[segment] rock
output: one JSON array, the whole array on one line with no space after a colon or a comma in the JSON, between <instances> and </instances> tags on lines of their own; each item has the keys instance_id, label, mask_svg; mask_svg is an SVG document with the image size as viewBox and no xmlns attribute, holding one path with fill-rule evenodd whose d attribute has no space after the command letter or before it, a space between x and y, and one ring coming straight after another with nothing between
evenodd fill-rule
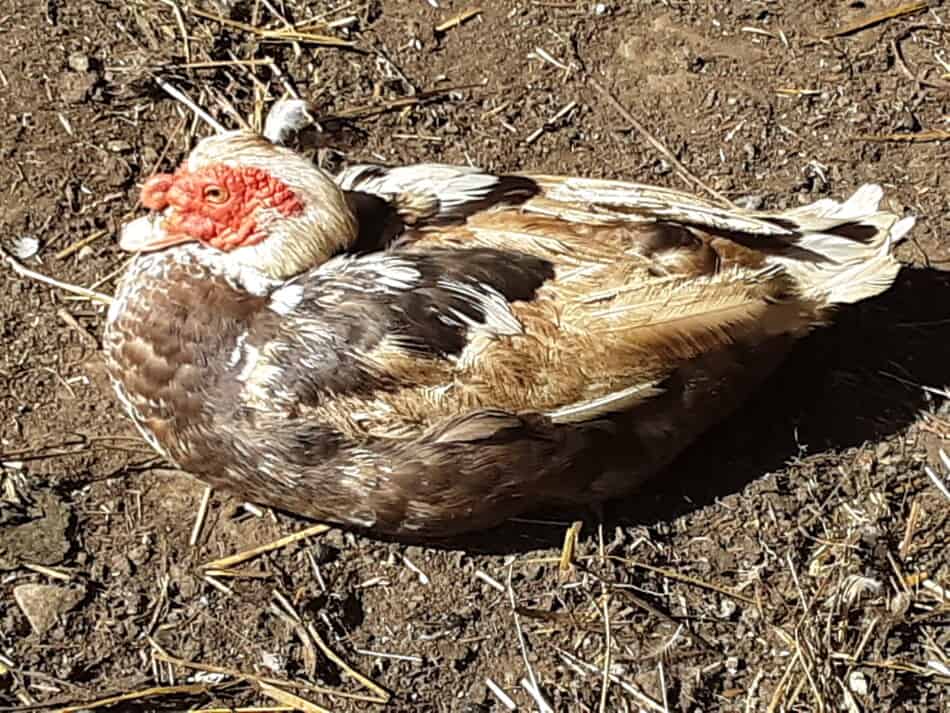
<instances>
[{"instance_id":1,"label":"rock","mask_svg":"<svg viewBox=\"0 0 950 713\"><path fill-rule=\"evenodd\" d=\"M81 602L85 594L84 590L79 587L69 587L57 585L25 584L14 588L13 592L15 601L26 617L34 631L39 635L43 635L56 624L57 618L72 609Z\"/></svg>"},{"instance_id":2,"label":"rock","mask_svg":"<svg viewBox=\"0 0 950 713\"><path fill-rule=\"evenodd\" d=\"M29 513L30 519L20 524L0 528L0 571L18 568L24 562L52 566L62 563L70 547L66 534L71 521L71 513L67 505L49 491L38 491L31 494L36 507L31 507Z\"/></svg>"},{"instance_id":3,"label":"rock","mask_svg":"<svg viewBox=\"0 0 950 713\"><path fill-rule=\"evenodd\" d=\"M98 79L94 72L86 72L79 74L65 74L61 77L59 93L61 98L66 102L76 104L83 103L90 97Z\"/></svg>"},{"instance_id":4,"label":"rock","mask_svg":"<svg viewBox=\"0 0 950 713\"><path fill-rule=\"evenodd\" d=\"M90 57L82 52L73 52L68 56L67 63L69 68L76 72L84 73L89 71L92 65Z\"/></svg>"},{"instance_id":5,"label":"rock","mask_svg":"<svg viewBox=\"0 0 950 713\"><path fill-rule=\"evenodd\" d=\"M867 679L864 674L860 671L855 670L850 673L848 677L848 684L851 691L856 694L862 696L867 696L868 692L868 684Z\"/></svg>"},{"instance_id":6,"label":"rock","mask_svg":"<svg viewBox=\"0 0 950 713\"><path fill-rule=\"evenodd\" d=\"M721 619L728 620L732 619L737 609L736 603L730 598L723 597L720 601L719 611L718 614Z\"/></svg>"},{"instance_id":7,"label":"rock","mask_svg":"<svg viewBox=\"0 0 950 713\"><path fill-rule=\"evenodd\" d=\"M111 140L106 143L106 149L115 153L126 153L132 150L132 145L127 141L115 139L116 140Z\"/></svg>"}]
</instances>

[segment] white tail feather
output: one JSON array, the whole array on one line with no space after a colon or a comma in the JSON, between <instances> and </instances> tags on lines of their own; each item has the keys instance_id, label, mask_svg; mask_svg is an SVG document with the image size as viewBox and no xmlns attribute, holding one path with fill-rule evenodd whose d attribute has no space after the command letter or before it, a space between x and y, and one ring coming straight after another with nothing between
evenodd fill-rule
<instances>
[{"instance_id":1,"label":"white tail feather","mask_svg":"<svg viewBox=\"0 0 950 713\"><path fill-rule=\"evenodd\" d=\"M781 255L770 258L770 262L779 264L796 279L803 296L828 305L853 303L880 294L888 289L896 278L901 266L891 254L892 247L904 237L914 224L914 217L900 219L894 214L878 210L883 193L880 186L869 184L861 187L844 203L827 199L780 214L781 218L793 221L803 234L794 245L821 257L816 261L805 260L795 255ZM874 229L874 234L864 241L827 232L849 224Z\"/></svg>"}]
</instances>

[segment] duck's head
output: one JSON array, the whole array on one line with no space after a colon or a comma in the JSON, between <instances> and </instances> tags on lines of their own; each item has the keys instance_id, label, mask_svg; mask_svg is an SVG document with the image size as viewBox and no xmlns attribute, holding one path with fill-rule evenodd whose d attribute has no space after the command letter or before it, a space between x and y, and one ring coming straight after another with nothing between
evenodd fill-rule
<instances>
[{"instance_id":1,"label":"duck's head","mask_svg":"<svg viewBox=\"0 0 950 713\"><path fill-rule=\"evenodd\" d=\"M175 174L155 174L144 183L141 195L142 204L153 212L124 226L119 245L127 251L154 251L194 240L227 255L227 259L254 268L275 279L286 279L324 261L350 244L356 238L357 224L343 194L331 178L302 156L248 131L222 133L202 140Z\"/></svg>"}]
</instances>

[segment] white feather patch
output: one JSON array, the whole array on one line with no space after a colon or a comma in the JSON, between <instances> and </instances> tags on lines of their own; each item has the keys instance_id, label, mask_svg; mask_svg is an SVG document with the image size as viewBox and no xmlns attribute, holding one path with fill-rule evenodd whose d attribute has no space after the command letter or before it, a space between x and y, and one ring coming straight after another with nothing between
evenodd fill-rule
<instances>
[{"instance_id":1,"label":"white feather patch","mask_svg":"<svg viewBox=\"0 0 950 713\"><path fill-rule=\"evenodd\" d=\"M636 385L592 399L574 403L548 412L547 416L556 423L574 423L591 420L610 413L626 410L638 402L660 393L662 389L656 388L656 382Z\"/></svg>"},{"instance_id":2,"label":"white feather patch","mask_svg":"<svg viewBox=\"0 0 950 713\"><path fill-rule=\"evenodd\" d=\"M245 345L243 351L244 365L240 373L236 377L238 381L247 382L257 366L260 355L259 349L251 345Z\"/></svg>"},{"instance_id":3,"label":"white feather patch","mask_svg":"<svg viewBox=\"0 0 950 713\"><path fill-rule=\"evenodd\" d=\"M270 298L269 308L274 312L282 316L286 316L296 309L299 305L303 297L304 291L303 285L299 284L291 283L273 292Z\"/></svg>"},{"instance_id":4,"label":"white feather patch","mask_svg":"<svg viewBox=\"0 0 950 713\"><path fill-rule=\"evenodd\" d=\"M421 276L419 272L409 264L396 261L387 261L377 266L378 283L392 290L409 290L420 280Z\"/></svg>"},{"instance_id":5,"label":"white feather patch","mask_svg":"<svg viewBox=\"0 0 950 713\"><path fill-rule=\"evenodd\" d=\"M421 194L434 196L439 202L441 214L449 213L468 203L484 199L499 183L498 177L483 172L478 169L430 163L391 168L363 165L352 166L339 174L336 178L337 183L346 190L357 190L387 198L400 194Z\"/></svg>"},{"instance_id":6,"label":"white feather patch","mask_svg":"<svg viewBox=\"0 0 950 713\"><path fill-rule=\"evenodd\" d=\"M236 343L228 362L228 367L235 367L239 362L243 353L244 343L248 335L246 331L237 338Z\"/></svg>"},{"instance_id":7,"label":"white feather patch","mask_svg":"<svg viewBox=\"0 0 950 713\"><path fill-rule=\"evenodd\" d=\"M484 323L479 323L455 310L447 310L448 315L455 320L473 330L481 330L493 336L514 335L523 333L523 326L511 310L510 304L503 295L490 286L482 283L475 285L462 283L451 280L439 280L437 284L440 288L459 296L480 310L484 315Z\"/></svg>"}]
</instances>

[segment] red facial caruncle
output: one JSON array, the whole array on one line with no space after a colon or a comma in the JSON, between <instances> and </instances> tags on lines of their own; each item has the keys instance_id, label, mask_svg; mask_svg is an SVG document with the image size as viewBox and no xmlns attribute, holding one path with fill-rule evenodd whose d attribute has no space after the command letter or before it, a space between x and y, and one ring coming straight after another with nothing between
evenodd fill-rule
<instances>
[{"instance_id":1,"label":"red facial caruncle","mask_svg":"<svg viewBox=\"0 0 950 713\"><path fill-rule=\"evenodd\" d=\"M273 210L288 218L303 212L303 205L295 193L287 185L264 170L252 167L234 167L215 163L192 172L183 166L174 174L157 174L148 179L142 188L141 199L144 207L157 211L173 208L161 223L168 244L197 240L223 251L256 244L266 237L257 222L258 210Z\"/></svg>"}]
</instances>

